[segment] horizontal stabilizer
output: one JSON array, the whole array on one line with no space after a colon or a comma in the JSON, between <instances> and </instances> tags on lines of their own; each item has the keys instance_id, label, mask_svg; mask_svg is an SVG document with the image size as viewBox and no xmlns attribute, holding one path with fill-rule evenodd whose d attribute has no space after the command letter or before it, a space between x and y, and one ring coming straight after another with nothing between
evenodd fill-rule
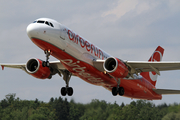
<instances>
[{"instance_id":1,"label":"horizontal stabilizer","mask_svg":"<svg viewBox=\"0 0 180 120\"><path fill-rule=\"evenodd\" d=\"M180 94L180 90L176 90L164 89L153 89L155 88L151 89L158 94L166 95L171 94Z\"/></svg>"}]
</instances>

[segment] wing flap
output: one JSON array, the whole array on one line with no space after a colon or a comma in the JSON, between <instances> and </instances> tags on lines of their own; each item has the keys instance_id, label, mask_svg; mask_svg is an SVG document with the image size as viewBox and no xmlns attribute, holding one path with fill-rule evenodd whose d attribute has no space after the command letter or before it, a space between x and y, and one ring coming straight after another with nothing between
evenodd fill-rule
<instances>
[{"instance_id":1,"label":"wing flap","mask_svg":"<svg viewBox=\"0 0 180 120\"><path fill-rule=\"evenodd\" d=\"M176 90L166 89L153 89L155 88L151 89L156 93L158 94L165 95L176 94L180 94L180 90Z\"/></svg>"}]
</instances>

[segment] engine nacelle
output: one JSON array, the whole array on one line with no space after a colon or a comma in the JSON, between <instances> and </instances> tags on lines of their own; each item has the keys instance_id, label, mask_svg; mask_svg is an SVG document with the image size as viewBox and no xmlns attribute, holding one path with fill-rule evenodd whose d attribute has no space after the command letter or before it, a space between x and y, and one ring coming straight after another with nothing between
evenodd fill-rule
<instances>
[{"instance_id":1,"label":"engine nacelle","mask_svg":"<svg viewBox=\"0 0 180 120\"><path fill-rule=\"evenodd\" d=\"M43 61L42 61L38 59L30 59L26 64L26 71L31 75L34 77L41 79L45 79L50 77L51 72L49 68L47 67L43 67L42 64Z\"/></svg>"},{"instance_id":2,"label":"engine nacelle","mask_svg":"<svg viewBox=\"0 0 180 120\"><path fill-rule=\"evenodd\" d=\"M128 74L128 69L126 65L120 60L116 58L112 57L110 57L106 59L103 65L104 69L105 69L105 71L114 77L119 78L123 78L127 76Z\"/></svg>"}]
</instances>

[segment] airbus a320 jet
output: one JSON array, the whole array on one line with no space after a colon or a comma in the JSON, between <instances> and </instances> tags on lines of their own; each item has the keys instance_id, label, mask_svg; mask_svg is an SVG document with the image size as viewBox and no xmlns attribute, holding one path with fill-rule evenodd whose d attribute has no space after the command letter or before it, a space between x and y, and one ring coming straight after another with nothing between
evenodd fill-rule
<instances>
[{"instance_id":1,"label":"airbus a320 jet","mask_svg":"<svg viewBox=\"0 0 180 120\"><path fill-rule=\"evenodd\" d=\"M28 60L27 63L21 64L6 64L0 63L0 64L4 70L4 67L16 68L21 69L30 75L37 78L42 79L51 79L53 75L58 74L63 77L64 82L65 80L65 87L62 87L60 91L62 96L73 96L73 88L69 86L69 83L71 76L76 76L89 83L94 85L101 86L112 92L113 97L114 96L118 95L126 97L140 99L155 100L162 99L162 94L180 94L180 90L158 89L156 87L157 76L160 75L160 71L171 70L180 70L180 62L161 62L163 55L164 49L160 46L158 46L151 56L148 61L126 61L110 55L84 38L63 25L54 20L47 18L41 18L36 20L32 23L28 25L27 30L27 34L33 43L43 50L46 56L45 60L42 60L35 58ZM49 61L50 56L56 57L59 61Z\"/></svg>"}]
</instances>

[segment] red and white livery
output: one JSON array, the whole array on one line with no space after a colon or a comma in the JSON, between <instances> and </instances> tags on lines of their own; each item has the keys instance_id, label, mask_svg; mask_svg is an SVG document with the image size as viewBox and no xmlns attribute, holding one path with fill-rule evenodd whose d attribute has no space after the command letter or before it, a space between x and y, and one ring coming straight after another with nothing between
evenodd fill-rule
<instances>
[{"instance_id":1,"label":"red and white livery","mask_svg":"<svg viewBox=\"0 0 180 120\"><path fill-rule=\"evenodd\" d=\"M58 74L63 75L63 79L66 83L65 87L61 87L61 96L69 95L69 96L73 95L73 88L69 86L69 83L71 76L76 76L89 83L95 85L101 86L111 91L114 96L119 95L131 98L142 99L155 100L162 99L162 94L180 94L180 90L158 89L155 87L158 75L160 75L160 71L171 70L180 70L180 62L161 62L163 55L164 49L159 45L148 61L126 61L112 56L108 54L104 51L70 29L61 24L54 20L47 18L41 18L36 20L27 27L27 33L32 42L42 49L46 55L46 59L42 60L35 58L28 60L28 62L23 64L6 64L0 63L3 70L5 66L6 67L14 68L18 68L23 70L34 77L41 79L51 79L53 75ZM50 55L56 58L60 61L55 61L49 62Z\"/></svg>"}]
</instances>

